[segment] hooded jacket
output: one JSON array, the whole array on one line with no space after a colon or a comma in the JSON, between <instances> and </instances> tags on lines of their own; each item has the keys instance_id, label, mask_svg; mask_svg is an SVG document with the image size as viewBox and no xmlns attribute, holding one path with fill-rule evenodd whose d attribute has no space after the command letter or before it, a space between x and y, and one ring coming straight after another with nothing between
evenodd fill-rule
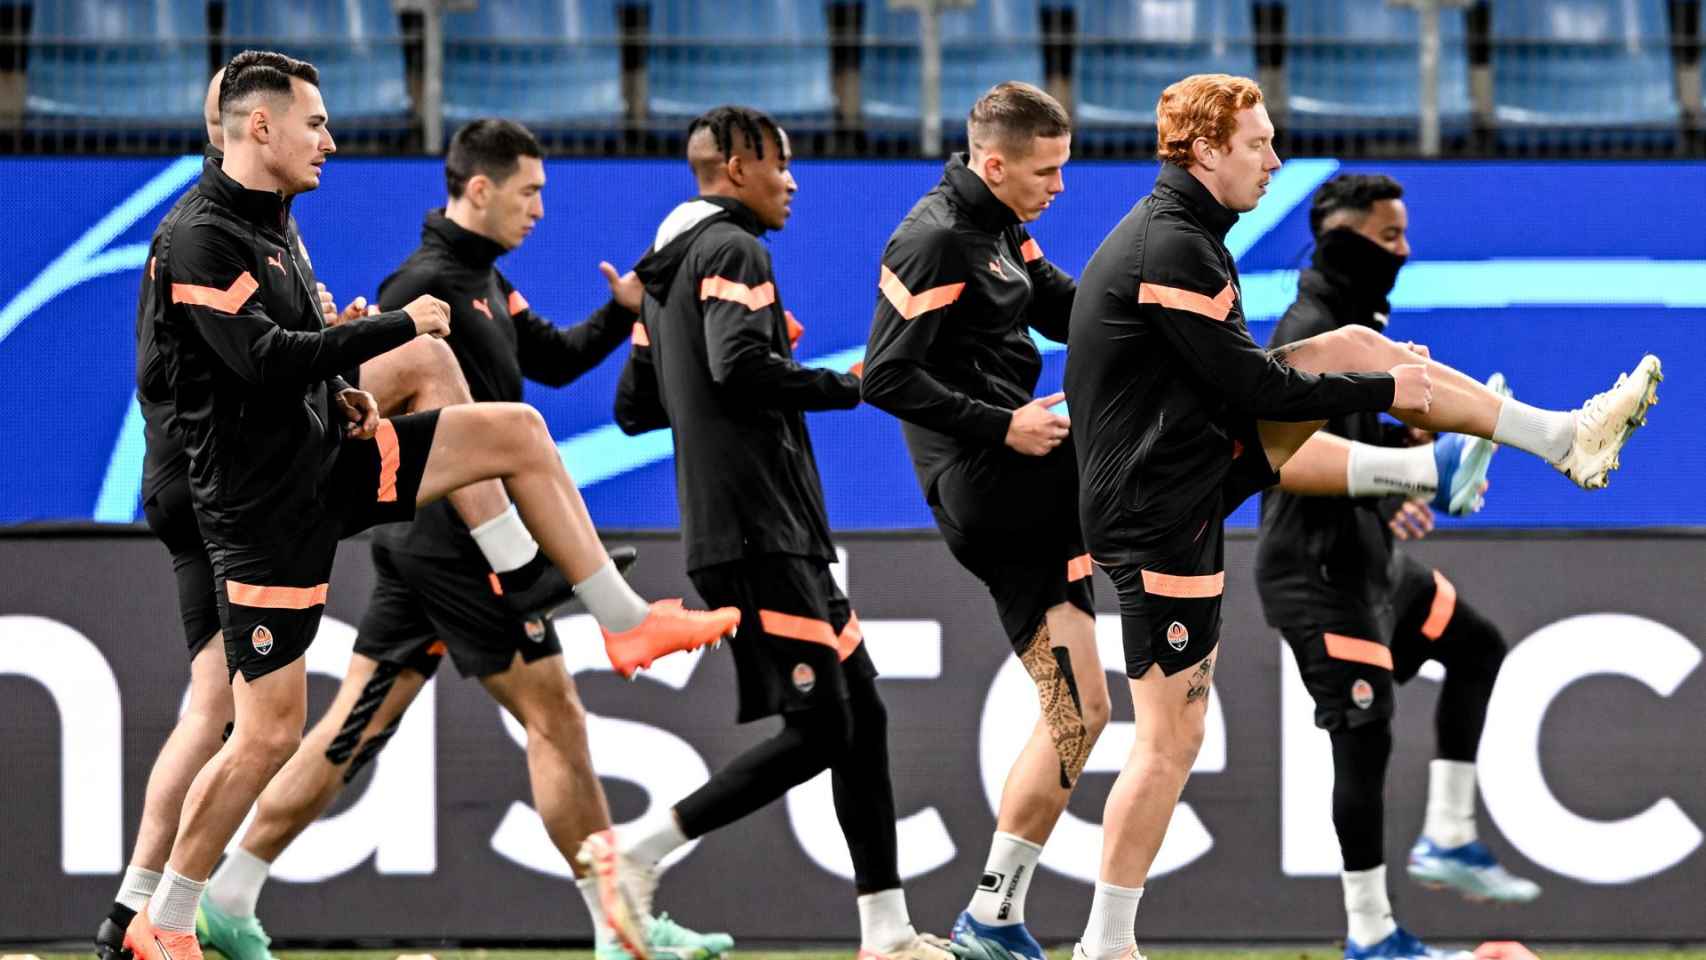
<instances>
[{"instance_id":1,"label":"hooded jacket","mask_svg":"<svg viewBox=\"0 0 1706 960\"><path fill-rule=\"evenodd\" d=\"M525 297L494 264L507 250L501 244L459 226L435 209L423 219L420 245L379 285L378 304L382 310L398 309L425 293L446 301L451 309L450 335L444 341L452 349L475 402L522 402L524 378L555 387L564 386L595 367L626 340L637 316L611 300L577 326L559 327L533 309ZM413 523L389 525L375 532L375 540L391 549L427 556L478 558L482 557L463 523L448 501L439 501L420 511Z\"/></svg>"},{"instance_id":2,"label":"hooded jacket","mask_svg":"<svg viewBox=\"0 0 1706 960\"><path fill-rule=\"evenodd\" d=\"M208 158L199 182L157 229L151 242L138 311L138 398L144 406L169 404L168 430L188 450L191 492L202 534L222 542L281 543L319 522L327 480L343 437L344 418L333 402L334 392L347 386L338 373L414 338L416 327L406 312L386 313L330 328L325 326L311 269L290 234L290 202L276 193L248 190L225 174L217 160Z\"/></svg>"},{"instance_id":3,"label":"hooded jacket","mask_svg":"<svg viewBox=\"0 0 1706 960\"><path fill-rule=\"evenodd\" d=\"M1028 332L1031 327L1051 339L1063 343L1076 287L1071 277L1049 262L1014 212L995 196L958 153L947 162L941 182L917 202L891 236L883 253L879 287L863 372L863 399L899 418L920 485L928 501L935 503L934 482L948 465L979 450L1003 446L1014 409L1033 401L1043 358Z\"/></svg>"},{"instance_id":4,"label":"hooded jacket","mask_svg":"<svg viewBox=\"0 0 1706 960\"><path fill-rule=\"evenodd\" d=\"M1256 571L1258 589L1267 622L1274 626L1321 625L1324 619L1362 622L1367 612L1383 602L1393 583L1389 567L1395 554L1388 520L1403 501L1403 497L1303 497L1272 489L1263 495ZM1383 330L1390 312L1387 296L1402 260L1350 230L1329 230L1316 249L1311 267L1300 274L1298 296L1277 325L1269 344L1273 348L1356 323ZM1332 417L1324 429L1349 440L1381 446L1404 446L1407 428L1368 411Z\"/></svg>"},{"instance_id":5,"label":"hooded jacket","mask_svg":"<svg viewBox=\"0 0 1706 960\"><path fill-rule=\"evenodd\" d=\"M1102 564L1132 563L1191 542L1204 523L1223 520L1222 485L1255 420L1303 421L1389 408L1395 385L1389 374L1309 374L1275 359L1253 341L1245 324L1236 265L1223 240L1238 218L1186 169L1164 162L1152 193L1140 200L1103 241L1082 274L1072 313L1065 384L1079 464L1081 520L1090 552Z\"/></svg>"},{"instance_id":6,"label":"hooded jacket","mask_svg":"<svg viewBox=\"0 0 1706 960\"><path fill-rule=\"evenodd\" d=\"M783 306L776 288L768 250L758 241L764 229L751 210L732 198L703 197L678 206L660 225L653 244L635 268L646 289L639 328L617 393L616 420L630 434L665 425L673 428L677 489L688 571L765 554L791 554L833 563L835 557L805 411L852 408L859 402L859 381L853 375L803 367L794 361Z\"/></svg>"}]
</instances>

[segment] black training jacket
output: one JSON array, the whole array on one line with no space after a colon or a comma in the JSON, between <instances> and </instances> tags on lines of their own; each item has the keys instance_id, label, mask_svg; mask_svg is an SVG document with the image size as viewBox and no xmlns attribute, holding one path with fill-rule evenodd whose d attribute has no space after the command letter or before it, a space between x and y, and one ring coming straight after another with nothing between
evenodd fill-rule
<instances>
[{"instance_id":1,"label":"black training jacket","mask_svg":"<svg viewBox=\"0 0 1706 960\"><path fill-rule=\"evenodd\" d=\"M522 402L524 378L555 387L562 387L592 369L626 340L637 316L612 300L575 327L558 327L537 312L494 264L506 251L499 243L454 224L440 209L429 212L422 225L420 245L381 283L377 303L382 310L398 309L425 293L446 301L452 310L451 331L445 342L452 348L475 402ZM423 555L474 558L480 555L464 524L446 500L422 509L413 523L386 526L375 532L375 540L390 548Z\"/></svg>"},{"instance_id":2,"label":"black training jacket","mask_svg":"<svg viewBox=\"0 0 1706 960\"><path fill-rule=\"evenodd\" d=\"M1403 502L1403 497L1304 497L1274 489L1262 495L1261 531L1256 560L1257 585L1266 620L1275 627L1318 625L1361 615L1381 603L1390 589L1389 567L1393 554L1392 534L1386 522ZM1317 250L1314 266L1300 274L1298 296L1280 321L1269 343L1272 348L1356 323L1383 330L1390 308L1383 292L1359 290L1353 277L1332 269ZM1381 446L1402 446L1407 429L1368 411L1332 417L1324 429L1352 441Z\"/></svg>"},{"instance_id":3,"label":"black training jacket","mask_svg":"<svg viewBox=\"0 0 1706 960\"><path fill-rule=\"evenodd\" d=\"M1245 324L1235 263L1223 240L1238 218L1185 169L1164 163L1152 193L1140 200L1103 241L1083 272L1072 313L1065 383L1079 465L1081 519L1089 551L1104 564L1130 563L1190 541L1204 521L1220 522L1207 501L1217 497L1235 454L1233 437L1249 434L1252 420L1301 421L1391 407L1394 380L1387 373L1314 375L1301 372L1272 357L1253 341Z\"/></svg>"},{"instance_id":4,"label":"black training jacket","mask_svg":"<svg viewBox=\"0 0 1706 960\"><path fill-rule=\"evenodd\" d=\"M677 489L688 570L765 554L792 554L832 562L835 557L816 463L803 412L854 407L859 402L859 381L853 375L803 367L794 361L782 304L776 289L769 253L759 239L764 230L750 209L730 198L703 197L678 206L660 225L654 243L635 268L646 287L640 327L616 399L616 421L630 434L665 425L673 428Z\"/></svg>"},{"instance_id":5,"label":"black training jacket","mask_svg":"<svg viewBox=\"0 0 1706 960\"><path fill-rule=\"evenodd\" d=\"M1073 279L1048 261L1015 214L990 191L959 154L949 159L940 183L918 201L892 234L883 253L876 302L863 373L863 399L901 419L904 437L925 497L934 503L934 481L948 465L980 449L1003 446L1013 410L1033 400L1043 358L1028 331L1031 327L1050 339L1064 343L1075 290Z\"/></svg>"},{"instance_id":6,"label":"black training jacket","mask_svg":"<svg viewBox=\"0 0 1706 960\"><path fill-rule=\"evenodd\" d=\"M323 487L343 435L344 420L332 399L344 383L337 373L414 338L414 322L403 312L388 313L328 329L324 324L312 271L289 234L290 202L274 193L247 190L223 173L216 159L206 160L200 180L158 227L151 242L138 309L138 394L143 406L170 404L167 426L189 453L191 490L203 535L241 542L281 542L295 536L318 516Z\"/></svg>"}]
</instances>

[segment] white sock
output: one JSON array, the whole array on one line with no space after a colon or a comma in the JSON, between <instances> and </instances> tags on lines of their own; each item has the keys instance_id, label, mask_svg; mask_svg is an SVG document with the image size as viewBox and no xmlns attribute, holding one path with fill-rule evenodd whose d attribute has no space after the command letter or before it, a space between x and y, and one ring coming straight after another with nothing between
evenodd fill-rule
<instances>
[{"instance_id":1,"label":"white sock","mask_svg":"<svg viewBox=\"0 0 1706 960\"><path fill-rule=\"evenodd\" d=\"M612 561L607 560L594 574L573 585L576 594L603 629L619 633L639 625L647 616L650 606L638 595L618 571Z\"/></svg>"},{"instance_id":2,"label":"white sock","mask_svg":"<svg viewBox=\"0 0 1706 960\"><path fill-rule=\"evenodd\" d=\"M162 876L161 873L131 865L127 867L118 892L115 898L116 902L134 911L142 911L157 888Z\"/></svg>"},{"instance_id":3,"label":"white sock","mask_svg":"<svg viewBox=\"0 0 1706 960\"><path fill-rule=\"evenodd\" d=\"M168 866L160 882L148 903L148 916L153 925L160 930L181 933L189 933L194 931L196 909L208 881L193 881L178 874Z\"/></svg>"},{"instance_id":4,"label":"white sock","mask_svg":"<svg viewBox=\"0 0 1706 960\"><path fill-rule=\"evenodd\" d=\"M1528 405L1506 396L1502 401L1492 438L1497 443L1510 445L1541 457L1552 464L1561 460L1571 451L1575 434L1575 417L1573 412L1545 410Z\"/></svg>"},{"instance_id":5,"label":"white sock","mask_svg":"<svg viewBox=\"0 0 1706 960\"><path fill-rule=\"evenodd\" d=\"M586 905L593 922L596 946L602 947L610 945L615 940L613 932L606 921L599 893L598 881L591 876L576 879L576 885Z\"/></svg>"},{"instance_id":6,"label":"white sock","mask_svg":"<svg viewBox=\"0 0 1706 960\"><path fill-rule=\"evenodd\" d=\"M633 831L625 831L625 842L633 844L625 847L623 851L628 857L646 867L656 868L663 858L689 840L677 822L672 807L646 818Z\"/></svg>"},{"instance_id":7,"label":"white sock","mask_svg":"<svg viewBox=\"0 0 1706 960\"><path fill-rule=\"evenodd\" d=\"M469 531L494 572L502 573L521 568L539 553L539 546L523 523L515 506L512 502L505 511Z\"/></svg>"},{"instance_id":8,"label":"white sock","mask_svg":"<svg viewBox=\"0 0 1706 960\"><path fill-rule=\"evenodd\" d=\"M974 919L986 925L1007 925L1023 923L1025 901L1041 852L1041 846L1012 834L995 832L981 881L967 908Z\"/></svg>"},{"instance_id":9,"label":"white sock","mask_svg":"<svg viewBox=\"0 0 1706 960\"><path fill-rule=\"evenodd\" d=\"M1396 929L1386 885L1386 868L1384 864L1367 870L1342 872L1342 878L1347 918L1347 937L1365 948L1383 940Z\"/></svg>"},{"instance_id":10,"label":"white sock","mask_svg":"<svg viewBox=\"0 0 1706 960\"><path fill-rule=\"evenodd\" d=\"M1348 495L1356 497L1398 494L1412 497L1432 495L1437 491L1439 482L1437 466L1432 446L1386 447L1352 442L1348 456L1347 479Z\"/></svg>"},{"instance_id":11,"label":"white sock","mask_svg":"<svg viewBox=\"0 0 1706 960\"><path fill-rule=\"evenodd\" d=\"M904 947L918 935L911 924L903 889L895 888L857 897L861 931L861 949L885 954Z\"/></svg>"},{"instance_id":12,"label":"white sock","mask_svg":"<svg viewBox=\"0 0 1706 960\"><path fill-rule=\"evenodd\" d=\"M270 862L260 858L239 847L229 853L209 881L208 897L222 911L234 917L242 918L254 916L258 898L270 871Z\"/></svg>"},{"instance_id":13,"label":"white sock","mask_svg":"<svg viewBox=\"0 0 1706 960\"><path fill-rule=\"evenodd\" d=\"M1423 833L1429 840L1446 849L1459 847L1477 839L1475 815L1476 789L1476 766L1472 763L1434 758L1429 765L1428 799Z\"/></svg>"},{"instance_id":14,"label":"white sock","mask_svg":"<svg viewBox=\"0 0 1706 960\"><path fill-rule=\"evenodd\" d=\"M1135 914L1144 891L1144 887L1130 888L1097 881L1086 929L1080 943L1086 955L1094 960L1110 960L1124 955L1135 948Z\"/></svg>"}]
</instances>

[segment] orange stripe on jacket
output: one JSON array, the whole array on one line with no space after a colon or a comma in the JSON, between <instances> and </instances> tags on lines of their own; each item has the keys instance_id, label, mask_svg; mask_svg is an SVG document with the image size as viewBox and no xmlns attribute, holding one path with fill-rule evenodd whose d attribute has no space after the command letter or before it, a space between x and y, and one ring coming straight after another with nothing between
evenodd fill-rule
<instances>
[{"instance_id":1,"label":"orange stripe on jacket","mask_svg":"<svg viewBox=\"0 0 1706 960\"><path fill-rule=\"evenodd\" d=\"M233 604L254 608L285 609L306 609L313 606L326 604L330 584L323 583L314 587L291 587L251 585L227 579L226 584L228 601Z\"/></svg>"},{"instance_id":2,"label":"orange stripe on jacket","mask_svg":"<svg viewBox=\"0 0 1706 960\"><path fill-rule=\"evenodd\" d=\"M897 275L885 265L881 267L880 290L896 311L906 320L911 320L924 313L950 305L961 296L966 284L962 282L935 287L916 294L911 293Z\"/></svg>"},{"instance_id":3,"label":"orange stripe on jacket","mask_svg":"<svg viewBox=\"0 0 1706 960\"><path fill-rule=\"evenodd\" d=\"M222 313L234 315L259 287L258 281L246 270L226 290L191 284L173 283L171 288L172 302L205 306Z\"/></svg>"},{"instance_id":4,"label":"orange stripe on jacket","mask_svg":"<svg viewBox=\"0 0 1706 960\"><path fill-rule=\"evenodd\" d=\"M702 278L699 295L701 300L714 298L743 305L750 311L757 311L774 303L776 298L774 283L768 282L752 287L721 277L714 276Z\"/></svg>"},{"instance_id":5,"label":"orange stripe on jacket","mask_svg":"<svg viewBox=\"0 0 1706 960\"><path fill-rule=\"evenodd\" d=\"M837 639L837 644L839 659L845 661L857 648L863 640L862 629L858 620L856 613L850 613L849 619Z\"/></svg>"},{"instance_id":6,"label":"orange stripe on jacket","mask_svg":"<svg viewBox=\"0 0 1706 960\"><path fill-rule=\"evenodd\" d=\"M1024 261L1028 263L1043 257L1043 252L1038 243L1034 238L1030 238L1021 246L1020 251Z\"/></svg>"},{"instance_id":7,"label":"orange stripe on jacket","mask_svg":"<svg viewBox=\"0 0 1706 960\"><path fill-rule=\"evenodd\" d=\"M643 347L650 347L649 335L642 321L636 321L633 325L631 336L631 342L634 346Z\"/></svg>"},{"instance_id":8,"label":"orange stripe on jacket","mask_svg":"<svg viewBox=\"0 0 1706 960\"><path fill-rule=\"evenodd\" d=\"M1090 555L1086 553L1067 561L1066 570L1066 578L1069 583L1092 576L1093 565Z\"/></svg>"},{"instance_id":9,"label":"orange stripe on jacket","mask_svg":"<svg viewBox=\"0 0 1706 960\"><path fill-rule=\"evenodd\" d=\"M1420 630L1423 636L1430 640L1436 640L1440 638L1451 619L1456 607L1456 591L1454 586L1439 570L1433 570L1436 590L1428 615Z\"/></svg>"},{"instance_id":10,"label":"orange stripe on jacket","mask_svg":"<svg viewBox=\"0 0 1706 960\"><path fill-rule=\"evenodd\" d=\"M1171 575L1143 569L1142 576L1145 591L1154 595L1181 598L1209 598L1220 596L1224 589L1224 571L1210 575L1192 576Z\"/></svg>"},{"instance_id":11,"label":"orange stripe on jacket","mask_svg":"<svg viewBox=\"0 0 1706 960\"><path fill-rule=\"evenodd\" d=\"M826 621L760 609L761 626L764 632L773 636L822 644L838 650L837 638L830 624Z\"/></svg>"},{"instance_id":12,"label":"orange stripe on jacket","mask_svg":"<svg viewBox=\"0 0 1706 960\"><path fill-rule=\"evenodd\" d=\"M508 296L507 304L509 313L512 317L529 310L529 303L521 293L517 290L512 290Z\"/></svg>"},{"instance_id":13,"label":"orange stripe on jacket","mask_svg":"<svg viewBox=\"0 0 1706 960\"><path fill-rule=\"evenodd\" d=\"M377 498L378 502L395 502L397 498L396 484L400 461L400 449L396 432L393 423L388 419L380 419L374 439L380 455L380 474L378 479Z\"/></svg>"},{"instance_id":14,"label":"orange stripe on jacket","mask_svg":"<svg viewBox=\"0 0 1706 960\"><path fill-rule=\"evenodd\" d=\"M1225 321L1231 312L1237 296L1235 289L1230 282L1219 294L1211 298L1202 294L1179 288L1146 282L1140 284L1138 300L1140 304L1157 304L1166 308L1193 312L1217 321Z\"/></svg>"},{"instance_id":15,"label":"orange stripe on jacket","mask_svg":"<svg viewBox=\"0 0 1706 960\"><path fill-rule=\"evenodd\" d=\"M1325 633L1324 637L1327 653L1333 658L1378 666L1390 670L1394 668L1391 651L1382 644L1332 633Z\"/></svg>"}]
</instances>

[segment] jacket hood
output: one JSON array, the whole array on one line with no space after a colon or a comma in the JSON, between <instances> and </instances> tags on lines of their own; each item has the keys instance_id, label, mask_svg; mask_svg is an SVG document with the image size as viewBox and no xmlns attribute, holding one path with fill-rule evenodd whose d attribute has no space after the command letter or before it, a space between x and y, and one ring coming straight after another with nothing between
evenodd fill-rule
<instances>
[{"instance_id":1,"label":"jacket hood","mask_svg":"<svg viewBox=\"0 0 1706 960\"><path fill-rule=\"evenodd\" d=\"M714 223L731 221L756 236L764 232L755 215L736 199L714 196L697 198L677 206L659 225L652 244L634 267L648 294L660 303L667 303L668 292L692 244L702 232Z\"/></svg>"}]
</instances>

